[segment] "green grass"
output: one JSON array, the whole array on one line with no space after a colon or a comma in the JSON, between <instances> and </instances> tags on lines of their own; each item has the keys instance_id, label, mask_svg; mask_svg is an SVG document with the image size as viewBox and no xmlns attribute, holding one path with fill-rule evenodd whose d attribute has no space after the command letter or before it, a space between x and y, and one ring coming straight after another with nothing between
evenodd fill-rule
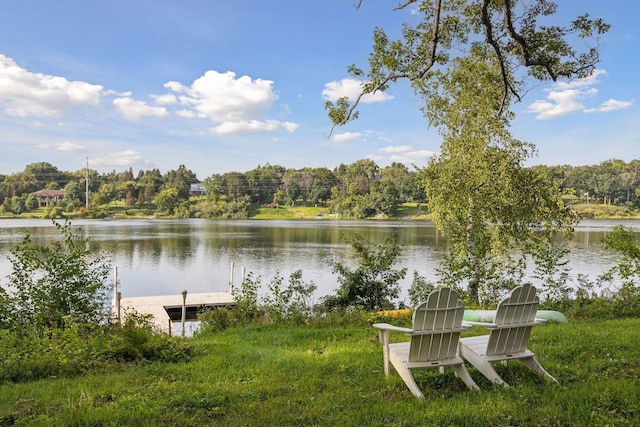
<instances>
[{"instance_id":1,"label":"green grass","mask_svg":"<svg viewBox=\"0 0 640 427\"><path fill-rule=\"evenodd\" d=\"M395 426L592 426L597 425L624 426L640 424L640 319L549 324L535 329L529 345L547 370L559 380L559 385L541 380L516 362L506 367L498 365L497 370L513 387L506 389L492 385L474 369L469 370L483 391L471 392L451 372L441 375L435 370L415 370L416 378L426 397L423 401L412 396L394 370L387 380L382 369L382 352L375 329L367 326L321 327L252 326L230 329L190 340L196 355L188 362L126 364L74 378L55 378L23 383L6 383L0 387L0 425L59 426L87 425L276 426ZM403 335L392 335L394 340L404 340Z\"/></svg>"},{"instance_id":2,"label":"green grass","mask_svg":"<svg viewBox=\"0 0 640 427\"><path fill-rule=\"evenodd\" d=\"M299 206L289 207L282 206L277 208L260 207L256 209L254 215L251 216L252 219L313 219L317 218L317 215L322 215L323 218L334 218L328 214L330 214L330 209L326 207L309 207Z\"/></svg>"}]
</instances>

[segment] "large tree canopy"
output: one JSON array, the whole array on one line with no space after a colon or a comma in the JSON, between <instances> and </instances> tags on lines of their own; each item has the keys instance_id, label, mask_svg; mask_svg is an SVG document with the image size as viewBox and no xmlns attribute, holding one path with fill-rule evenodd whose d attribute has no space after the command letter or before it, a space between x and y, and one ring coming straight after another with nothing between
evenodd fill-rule
<instances>
[{"instance_id":1,"label":"large tree canopy","mask_svg":"<svg viewBox=\"0 0 640 427\"><path fill-rule=\"evenodd\" d=\"M398 10L417 6L422 18L416 26L405 25L402 31L402 40L390 40L383 29L377 27L374 32L374 45L370 56L368 73L354 64L348 68L354 77L366 79L360 96L353 101L343 97L334 103L327 102L326 107L334 125L343 125L358 116L356 109L362 96L387 89L390 84L402 79L408 80L419 87L438 76L434 72L445 66L453 59L469 55L473 46L484 45L493 51L500 71L500 112L505 111L510 96L520 98L524 81L529 77L539 80L590 76L599 60L598 39L610 27L600 19L591 19L587 13L577 17L567 25L557 25L552 21L557 9L557 3L545 0L406 0L394 9ZM579 40L592 43L582 51L576 50L574 41ZM365 0L358 0L355 7L360 7Z\"/></svg>"},{"instance_id":2,"label":"large tree canopy","mask_svg":"<svg viewBox=\"0 0 640 427\"><path fill-rule=\"evenodd\" d=\"M387 90L390 84L402 79L410 80L414 91L424 99L423 111L430 124L438 129L443 138L440 153L430 158L421 175L434 222L450 239L449 256L442 271L443 281L449 279L456 288L466 282L469 297L477 302L490 302L495 296L494 290L508 287L522 278L528 256L534 258L552 244L552 237L559 232L570 231L578 217L563 205L556 185L547 177L524 167L524 161L533 154L535 146L512 137L508 129L513 115L509 107L526 87L528 77L539 80L588 76L599 60L597 45L578 53L571 44L578 39L596 39L609 28L607 24L586 14L577 18L567 27L539 24L539 20L550 17L556 12L557 4L546 0L407 0L396 8L402 9L416 3L423 19L415 26L404 25L401 40L390 41L383 29L374 30L374 44L367 73L354 65L349 68L354 77L365 78L360 97L352 101L345 98L326 105L334 125L342 125L357 117L356 107L364 94Z\"/></svg>"}]
</instances>

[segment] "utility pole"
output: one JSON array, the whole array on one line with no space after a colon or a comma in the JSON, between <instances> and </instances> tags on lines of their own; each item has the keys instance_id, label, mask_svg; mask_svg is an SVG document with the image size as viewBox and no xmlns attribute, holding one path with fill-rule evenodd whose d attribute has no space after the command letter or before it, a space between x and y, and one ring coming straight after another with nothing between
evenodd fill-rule
<instances>
[{"instance_id":1,"label":"utility pole","mask_svg":"<svg viewBox=\"0 0 640 427\"><path fill-rule=\"evenodd\" d=\"M85 177L85 211L88 211L89 207L89 159L87 156L86 160Z\"/></svg>"}]
</instances>

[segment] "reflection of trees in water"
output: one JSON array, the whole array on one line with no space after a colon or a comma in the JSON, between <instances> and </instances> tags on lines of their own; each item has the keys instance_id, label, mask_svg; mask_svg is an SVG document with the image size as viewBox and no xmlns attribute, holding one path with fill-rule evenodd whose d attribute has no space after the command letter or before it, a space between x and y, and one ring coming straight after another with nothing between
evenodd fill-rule
<instances>
[{"instance_id":1,"label":"reflection of trees in water","mask_svg":"<svg viewBox=\"0 0 640 427\"><path fill-rule=\"evenodd\" d=\"M302 269L304 281L315 281L321 291L335 289L336 282L328 261L348 260L352 255L350 246L342 236L352 237L357 233L373 243L381 243L396 233L403 249L402 266L409 267L406 282L411 282L412 270L417 270L422 276L430 278L446 251L447 241L430 223L421 221L348 221L329 219L314 220L270 221L215 221L195 220L173 221L134 221L93 222L82 226L90 240L91 249L109 252L120 269L122 277L136 275L135 284L140 286L140 294L158 293L146 290L146 282L153 283L149 288L162 286L164 294L176 284L178 292L188 285L190 290L197 284L214 284L223 288L228 283L231 262L235 263L235 281L239 283L241 267L263 276L266 283L276 269L287 279L290 272ZM569 243L572 252L569 256L572 273L599 274L616 262L618 255L603 251L601 241L608 232L606 225L599 222L592 228L577 229L575 240ZM21 242L27 229L31 230L33 241L46 245L56 235L49 221L47 226L3 228L0 221L0 253L7 255L11 247ZM10 273L10 266L4 258L0 263L0 279Z\"/></svg>"}]
</instances>

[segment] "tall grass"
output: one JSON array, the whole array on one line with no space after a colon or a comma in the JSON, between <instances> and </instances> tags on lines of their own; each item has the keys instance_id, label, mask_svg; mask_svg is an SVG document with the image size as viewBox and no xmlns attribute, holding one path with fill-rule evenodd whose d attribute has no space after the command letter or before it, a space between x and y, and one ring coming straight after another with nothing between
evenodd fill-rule
<instances>
[{"instance_id":1,"label":"tall grass","mask_svg":"<svg viewBox=\"0 0 640 427\"><path fill-rule=\"evenodd\" d=\"M77 425L173 425L196 426L208 425L251 426L367 426L371 425L400 426L590 426L595 425L626 426L640 424L640 351L640 319L630 319L552 324L534 329L530 345L540 361L559 381L560 386L540 379L516 362L506 366L497 365L497 370L513 387L507 388L493 386L472 367L469 371L481 388L481 392L469 391L450 371L442 375L435 370L415 370L416 378L427 399L415 399L394 370L387 379L382 371L382 352L375 329L361 323L339 326L302 326L256 325L213 332L190 339L194 355L189 361L167 364L162 362L126 364L74 378L51 378L21 383L6 383L0 386L0 425L70 426ZM393 335L394 340L406 339L401 335Z\"/></svg>"}]
</instances>

